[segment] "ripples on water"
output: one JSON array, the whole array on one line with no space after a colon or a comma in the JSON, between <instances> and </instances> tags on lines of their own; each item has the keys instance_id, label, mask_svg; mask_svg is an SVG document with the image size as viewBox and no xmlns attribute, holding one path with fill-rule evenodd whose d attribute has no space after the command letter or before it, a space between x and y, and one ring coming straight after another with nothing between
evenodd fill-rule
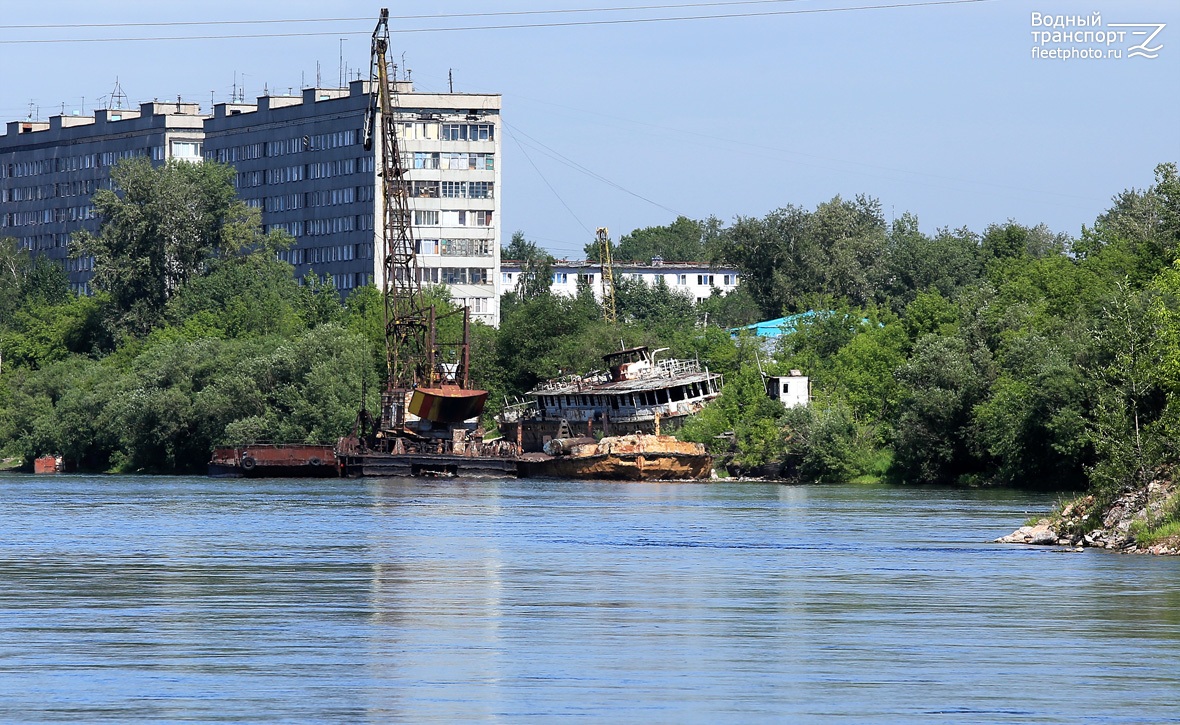
<instances>
[{"instance_id":1,"label":"ripples on water","mask_svg":"<svg viewBox=\"0 0 1180 725\"><path fill-rule=\"evenodd\" d=\"M547 721L563 717L612 722L1180 722L1180 560L988 545L1052 503L1046 496L997 492L727 484L608 484L532 481L228 481L188 477L0 477L0 721Z\"/></svg>"}]
</instances>

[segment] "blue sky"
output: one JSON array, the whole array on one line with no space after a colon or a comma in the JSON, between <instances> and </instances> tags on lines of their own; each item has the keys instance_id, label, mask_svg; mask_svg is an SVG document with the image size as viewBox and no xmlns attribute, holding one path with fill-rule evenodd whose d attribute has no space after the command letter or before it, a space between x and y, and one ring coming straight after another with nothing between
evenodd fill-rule
<instances>
[{"instance_id":1,"label":"blue sky","mask_svg":"<svg viewBox=\"0 0 1180 725\"><path fill-rule=\"evenodd\" d=\"M502 197L504 239L518 228L560 256L578 256L596 226L608 226L615 237L634 228L669 223L678 212L694 218L758 216L790 203L810 208L836 195L879 197L887 216L912 211L928 233L941 226L982 228L1010 218L1077 235L1123 188L1148 186L1155 164L1180 158L1180 4L1169 0L1095 0L1091 2L991 0L964 4L704 20L448 32L394 32L394 56L404 53L419 90L444 90L453 69L456 90L503 93L505 123ZM2 43L0 118L25 119L31 102L42 118L62 111L92 110L119 80L131 103L180 96L203 105L229 100L236 75L248 98L314 82L318 60L324 85L336 84L342 38L347 67L367 71L369 36L381 3L250 0L185 3L118 0L44 0L34 3L3 2L0 40L323 32L325 36L44 44ZM1157 58L1033 59L1031 12L1088 16L1099 11L1103 23L1167 23L1154 41ZM791 0L740 5L488 18L392 19L394 31L423 28L829 9L890 4L906 0ZM691 0L582 0L571 2L451 0L447 3L407 0L390 8L396 16L688 4ZM12 28L21 25L328 18L367 20L316 24L84 28ZM1098 47L1085 43L1050 43L1044 47Z\"/></svg>"}]
</instances>

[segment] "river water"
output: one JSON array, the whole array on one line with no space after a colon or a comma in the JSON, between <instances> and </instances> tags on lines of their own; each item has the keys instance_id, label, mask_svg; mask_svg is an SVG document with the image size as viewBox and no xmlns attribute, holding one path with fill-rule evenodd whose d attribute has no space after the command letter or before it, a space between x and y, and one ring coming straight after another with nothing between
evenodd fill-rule
<instances>
[{"instance_id":1,"label":"river water","mask_svg":"<svg viewBox=\"0 0 1180 725\"><path fill-rule=\"evenodd\" d=\"M758 484L620 484L511 480L215 480L193 477L0 476L0 721L546 722L561 718L611 722L975 722L1180 723L1180 560L989 544L1052 504L1051 496L1010 492Z\"/></svg>"}]
</instances>

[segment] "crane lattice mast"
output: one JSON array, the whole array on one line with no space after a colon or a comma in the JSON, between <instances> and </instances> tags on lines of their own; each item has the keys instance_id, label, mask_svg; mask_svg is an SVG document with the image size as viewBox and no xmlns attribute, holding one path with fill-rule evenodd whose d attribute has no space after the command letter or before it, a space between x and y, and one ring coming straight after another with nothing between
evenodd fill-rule
<instances>
[{"instance_id":1,"label":"crane lattice mast","mask_svg":"<svg viewBox=\"0 0 1180 725\"><path fill-rule=\"evenodd\" d=\"M607 228L603 227L596 230L601 269L602 297L602 304L604 319L614 325L617 321L613 267L611 257L609 233Z\"/></svg>"},{"instance_id":2,"label":"crane lattice mast","mask_svg":"<svg viewBox=\"0 0 1180 725\"><path fill-rule=\"evenodd\" d=\"M365 120L364 143L367 150L373 148L375 135L379 144L381 186L383 194L381 235L383 254L383 286L387 379L382 408L382 430L400 430L406 422L406 396L429 366L425 359L429 354L427 313L422 308L415 242L413 238L408 201L406 174L398 141L395 112L395 79L390 77L387 56L389 45L388 10L383 8L372 36L370 107ZM374 131L379 122L380 131Z\"/></svg>"}]
</instances>

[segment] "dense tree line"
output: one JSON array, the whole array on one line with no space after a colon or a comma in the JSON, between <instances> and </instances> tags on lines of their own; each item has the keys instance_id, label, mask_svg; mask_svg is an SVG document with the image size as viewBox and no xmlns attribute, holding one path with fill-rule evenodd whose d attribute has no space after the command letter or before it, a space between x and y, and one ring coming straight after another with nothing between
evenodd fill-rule
<instances>
[{"instance_id":1,"label":"dense tree line","mask_svg":"<svg viewBox=\"0 0 1180 725\"><path fill-rule=\"evenodd\" d=\"M1180 273L1180 186L1174 165L1163 164L1151 188L1126 191L1076 237L1007 220L977 232L963 229L923 233L911 213L888 222L873 198L833 199L811 210L790 206L728 224L682 218L623 235L611 253L618 260L698 260L737 267L743 276L738 291L696 303L666 286L617 280L618 324L607 324L590 288L570 298L550 294L553 257L519 232L502 253L522 262L521 279L502 297L500 329L474 325L473 377L492 392L489 414L547 377L599 367L602 355L623 345L666 347L727 376L723 397L686 425L682 436L701 441L739 469L768 468L807 480L890 479L901 483L1018 485L1059 489L1088 487L1105 497L1169 471L1180 454ZM370 286L344 298L313 275L298 284L274 253L291 240L261 233L257 212L236 200L226 166L122 165L115 176L119 191L96 195L102 230L76 239L74 253L96 256L95 295L71 295L60 268L22 253L10 239L0 245L0 451L22 457L59 451L75 464L98 470L200 470L216 443L263 439L329 442L349 429L359 404L374 408L384 368L380 294ZM763 376L795 369L811 376L814 400L808 408L785 410L764 395ZM731 327L800 312L794 331L771 342L729 333ZM432 290L436 303L446 307L445 290Z\"/></svg>"},{"instance_id":2,"label":"dense tree line","mask_svg":"<svg viewBox=\"0 0 1180 725\"><path fill-rule=\"evenodd\" d=\"M100 235L80 234L73 242L75 255L95 255L94 296L74 296L60 267L41 258L33 259L9 238L0 244L0 451L26 459L46 453L61 453L70 465L90 470L161 471L203 470L214 444L250 440L330 442L350 428L365 391L373 407L378 390L382 303L374 289L359 290L342 304L334 286L311 276L298 285L290 266L274 256L291 239L260 232L258 213L235 198L229 166L174 163L159 167L136 160L119 165L112 173L119 192L103 191L94 198L102 220Z\"/></svg>"},{"instance_id":3,"label":"dense tree line","mask_svg":"<svg viewBox=\"0 0 1180 725\"><path fill-rule=\"evenodd\" d=\"M832 480L881 475L903 483L991 483L1059 489L1089 487L1103 498L1167 472L1176 463L1180 348L1180 186L1174 165L1164 164L1150 189L1126 191L1076 238L1011 221L990 226L978 236L966 230L922 234L909 214L888 225L873 200L834 200L809 211L788 206L761 219L738 219L713 240L710 259L738 266L764 317L809 310L794 333L780 338L765 371L804 370L811 376L815 398L809 410L779 411L767 426L760 401L751 416L753 383L727 386L724 402L698 417L685 433L752 466L772 462L808 479Z\"/></svg>"}]
</instances>

